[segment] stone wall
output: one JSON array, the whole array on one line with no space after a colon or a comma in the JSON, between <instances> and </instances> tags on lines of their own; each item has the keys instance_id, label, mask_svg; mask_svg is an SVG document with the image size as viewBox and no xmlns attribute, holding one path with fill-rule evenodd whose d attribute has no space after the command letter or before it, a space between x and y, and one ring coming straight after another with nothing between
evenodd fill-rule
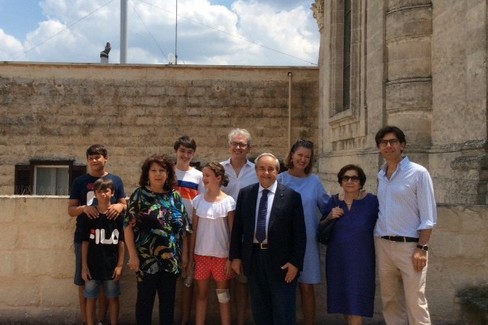
<instances>
[{"instance_id":1,"label":"stone wall","mask_svg":"<svg viewBox=\"0 0 488 325\"><path fill-rule=\"evenodd\" d=\"M488 204L488 175L486 171L488 167L487 146L487 89L488 85L487 72L487 59L488 5L486 1L479 0L447 1L438 0L433 2L432 69L433 91L432 140L434 144L430 161L438 198L444 202Z\"/></svg>"},{"instance_id":2,"label":"stone wall","mask_svg":"<svg viewBox=\"0 0 488 325\"><path fill-rule=\"evenodd\" d=\"M319 133L320 137L319 172L329 192L340 191L335 177L341 167L350 163L361 164L368 177L366 189L376 193L376 175L383 161L379 155L374 140L375 133L386 124L397 125L405 131L407 138L406 156L427 167L432 176L439 214L438 226L433 231L428 288L429 304L436 320L457 319L458 308L454 292L460 288L488 282L486 269L488 261L485 251L487 243L485 227L488 200L487 111L487 59L488 3L482 0L395 0L375 1L357 0L351 1L351 28L350 107L341 106L343 97L344 17L343 0L315 0L314 11L321 32Z\"/></svg>"},{"instance_id":3,"label":"stone wall","mask_svg":"<svg viewBox=\"0 0 488 325\"><path fill-rule=\"evenodd\" d=\"M487 58L488 4L482 0L447 1L443 0L402 0L372 1L358 0L352 2L351 52L353 57L350 77L354 86L350 88L351 108L340 107L343 88L339 76L342 72L343 10L340 0L316 0L317 7L323 7L323 15L316 15L322 21L320 63L320 115L319 129L321 148L319 163L320 173L329 189L338 189L333 178L340 167L348 163L360 163L373 182L366 186L375 191L375 177L382 160L377 154L374 139L375 132L386 124L397 125L405 131L407 138L407 153L412 159L428 168L432 176L437 202L448 204L488 204L487 107Z\"/></svg>"},{"instance_id":4,"label":"stone wall","mask_svg":"<svg viewBox=\"0 0 488 325\"><path fill-rule=\"evenodd\" d=\"M282 158L288 153L289 142L301 137L317 141L318 116L318 69L298 67L281 68L217 66L213 67L188 66L62 64L4 63L0 63L0 194L14 194L14 165L19 163L28 164L30 159L47 160L73 159L75 164L86 164L85 149L93 143L104 143L109 149L109 170L121 176L126 184L129 193L136 186L142 161L155 152L174 154L173 143L179 136L186 134L194 138L198 144L196 161L224 160L228 157L227 134L232 127L247 128L253 136L252 155L256 156L263 151L269 151Z\"/></svg>"},{"instance_id":5,"label":"stone wall","mask_svg":"<svg viewBox=\"0 0 488 325\"><path fill-rule=\"evenodd\" d=\"M0 205L2 209L0 216L0 294L0 323L37 324L77 324L79 311L77 297L77 288L73 283L74 257L72 241L75 221L66 214L67 198L62 197L14 196L0 196ZM480 206L447 206L443 205L438 207L439 221L431 241L427 294L434 324L453 324L460 319L460 307L455 296L457 290L469 286L483 283L488 265L488 208ZM136 283L132 273L126 266L121 283L122 290L120 315L122 324L133 324ZM317 324L341 319L334 316L325 315L325 288L323 284L316 288L317 298ZM209 318L215 321L219 318L214 297L210 299ZM377 298L375 311L374 324L381 321L381 302ZM179 308L175 316L179 320ZM299 323L302 314L298 312Z\"/></svg>"}]
</instances>

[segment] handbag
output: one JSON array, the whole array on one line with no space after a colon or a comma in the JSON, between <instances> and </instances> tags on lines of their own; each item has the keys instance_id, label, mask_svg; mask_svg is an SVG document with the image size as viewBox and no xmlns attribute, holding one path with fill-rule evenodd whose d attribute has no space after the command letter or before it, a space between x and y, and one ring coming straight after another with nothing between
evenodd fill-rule
<instances>
[{"instance_id":1,"label":"handbag","mask_svg":"<svg viewBox=\"0 0 488 325\"><path fill-rule=\"evenodd\" d=\"M326 245L327 245L329 241L333 231L337 217L326 222L320 222L319 225L317 235L317 239L321 244ZM332 200L333 199L336 206L336 208L339 204L338 198L338 194L332 196Z\"/></svg>"}]
</instances>

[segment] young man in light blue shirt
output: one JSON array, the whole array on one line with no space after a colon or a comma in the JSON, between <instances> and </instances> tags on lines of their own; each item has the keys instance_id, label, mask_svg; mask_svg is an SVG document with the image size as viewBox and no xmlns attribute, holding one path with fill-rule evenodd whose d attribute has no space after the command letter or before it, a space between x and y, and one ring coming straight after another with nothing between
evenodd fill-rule
<instances>
[{"instance_id":1,"label":"young man in light blue shirt","mask_svg":"<svg viewBox=\"0 0 488 325\"><path fill-rule=\"evenodd\" d=\"M387 324L403 325L412 324L431 324L427 301L425 294L426 278L428 266L428 243L437 218L436 205L431 178L426 168L409 160L403 153L406 145L406 139L402 130L394 126L386 126L377 132L375 139L378 148L385 161L378 174L378 187L379 215L375 230L375 242L384 319Z\"/></svg>"}]
</instances>

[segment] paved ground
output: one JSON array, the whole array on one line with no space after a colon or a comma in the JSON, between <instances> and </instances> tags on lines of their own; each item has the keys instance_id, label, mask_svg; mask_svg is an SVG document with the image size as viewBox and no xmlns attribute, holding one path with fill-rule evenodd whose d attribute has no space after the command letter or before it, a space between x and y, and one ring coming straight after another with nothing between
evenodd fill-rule
<instances>
[{"instance_id":1,"label":"paved ground","mask_svg":"<svg viewBox=\"0 0 488 325\"><path fill-rule=\"evenodd\" d=\"M62 323L57 320L47 321L42 321L34 319L34 317L28 320L16 321L0 320L0 325L82 325L77 320L76 315L68 315ZM316 325L345 325L344 318L340 315L329 315L325 314L325 311L318 311ZM435 325L488 325L481 323L466 320L462 321L444 320L440 321L436 319L431 322ZM363 324L364 325L386 325L381 316L378 313L373 319L365 318ZM125 319L122 317L119 322L119 325L135 325L134 319ZM207 325L216 325L220 324L220 319L207 319ZM297 325L303 325L302 317L301 313L297 313ZM251 318L247 325L254 325ZM156 316L154 317L153 324L157 324ZM179 323L175 321L175 325L179 325ZM193 323L188 325L194 325Z\"/></svg>"}]
</instances>

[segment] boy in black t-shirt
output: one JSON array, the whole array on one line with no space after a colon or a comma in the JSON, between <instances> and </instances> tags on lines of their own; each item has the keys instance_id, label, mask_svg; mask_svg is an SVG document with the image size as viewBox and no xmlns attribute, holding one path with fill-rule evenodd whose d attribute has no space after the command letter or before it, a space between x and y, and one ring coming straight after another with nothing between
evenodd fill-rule
<instances>
[{"instance_id":1,"label":"boy in black t-shirt","mask_svg":"<svg viewBox=\"0 0 488 325\"><path fill-rule=\"evenodd\" d=\"M118 298L120 294L119 280L122 275L124 256L125 252L123 222L122 217L116 220L108 218L106 214L111 205L111 199L114 194L114 185L111 179L107 178L101 178L94 182L94 191L98 202L97 209L100 216L95 219L91 219L85 214L80 215L79 221L82 226L82 277L85 282L84 295L86 299L86 315L87 325L96 325L96 302L99 295L101 284L105 289L105 294L109 303L109 309L110 321L112 325L116 325L118 321L119 302Z\"/></svg>"}]
</instances>

